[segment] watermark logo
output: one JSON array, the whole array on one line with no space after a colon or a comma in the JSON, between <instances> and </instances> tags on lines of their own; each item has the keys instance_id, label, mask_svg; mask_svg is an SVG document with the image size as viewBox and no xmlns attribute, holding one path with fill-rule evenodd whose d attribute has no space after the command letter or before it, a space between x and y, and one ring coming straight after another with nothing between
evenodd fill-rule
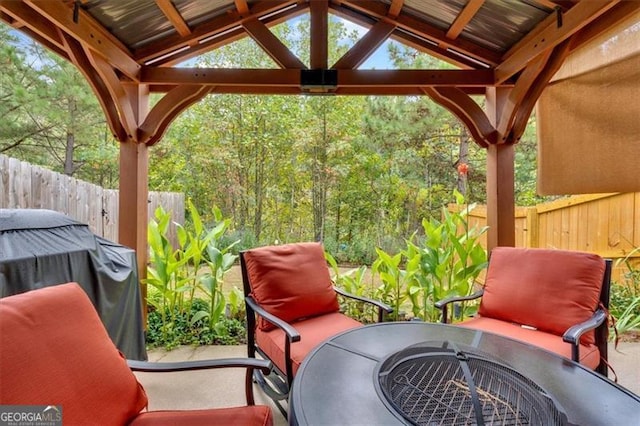
<instances>
[{"instance_id":1,"label":"watermark logo","mask_svg":"<svg viewBox=\"0 0 640 426\"><path fill-rule=\"evenodd\" d=\"M62 407L53 405L0 405L0 426L62 426Z\"/></svg>"}]
</instances>

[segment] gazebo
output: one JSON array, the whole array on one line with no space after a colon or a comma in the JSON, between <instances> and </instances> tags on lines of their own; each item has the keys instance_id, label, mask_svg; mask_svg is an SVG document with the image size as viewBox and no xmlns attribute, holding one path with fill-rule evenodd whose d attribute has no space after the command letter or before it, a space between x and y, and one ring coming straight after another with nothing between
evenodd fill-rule
<instances>
[{"instance_id":1,"label":"gazebo","mask_svg":"<svg viewBox=\"0 0 640 426\"><path fill-rule=\"evenodd\" d=\"M514 149L537 102L568 56L619 25L638 22L640 1L601 0L281 0L0 0L0 19L72 62L88 81L103 108L110 129L120 145L119 242L136 250L140 277L146 274L147 234L148 152L181 112L207 95L216 93L261 94L410 95L426 95L461 119L476 143L487 150L488 248L514 245ZM180 63L248 35L277 63L278 69L226 69L174 67ZM363 70L358 68L389 37L454 65L456 70ZM311 35L309 63L302 62L271 32L270 27L305 13L310 15ZM328 63L328 18L331 14L368 28L368 32L335 63ZM636 190L640 186L636 174L628 174L627 179ZM150 93L164 94L151 108ZM471 96L483 96L483 108ZM630 156L627 150L614 161ZM559 108L551 105L549 117Z\"/></svg>"}]
</instances>

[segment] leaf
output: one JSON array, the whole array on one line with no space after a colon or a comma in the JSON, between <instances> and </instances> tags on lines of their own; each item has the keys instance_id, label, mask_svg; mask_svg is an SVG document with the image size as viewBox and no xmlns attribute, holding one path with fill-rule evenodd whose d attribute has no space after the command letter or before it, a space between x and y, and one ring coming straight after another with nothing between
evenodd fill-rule
<instances>
[{"instance_id":1,"label":"leaf","mask_svg":"<svg viewBox=\"0 0 640 426\"><path fill-rule=\"evenodd\" d=\"M197 236L202 235L204 227L203 226L202 221L198 212L195 206L190 198L187 201L188 208L193 224L196 237Z\"/></svg>"},{"instance_id":2,"label":"leaf","mask_svg":"<svg viewBox=\"0 0 640 426\"><path fill-rule=\"evenodd\" d=\"M190 325L194 326L193 325L200 320L204 319L209 317L209 312L205 311L197 311L192 317L190 321Z\"/></svg>"},{"instance_id":3,"label":"leaf","mask_svg":"<svg viewBox=\"0 0 640 426\"><path fill-rule=\"evenodd\" d=\"M208 273L199 278L200 283L202 288L205 289L208 294L211 295L213 294L216 288L217 284L217 282L215 278L212 274Z\"/></svg>"}]
</instances>

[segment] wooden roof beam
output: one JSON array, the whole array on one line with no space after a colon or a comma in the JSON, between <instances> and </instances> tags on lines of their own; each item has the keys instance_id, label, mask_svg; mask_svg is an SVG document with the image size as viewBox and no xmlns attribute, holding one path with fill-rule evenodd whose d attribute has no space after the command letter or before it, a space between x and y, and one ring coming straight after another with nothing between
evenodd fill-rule
<instances>
[{"instance_id":1,"label":"wooden roof beam","mask_svg":"<svg viewBox=\"0 0 640 426\"><path fill-rule=\"evenodd\" d=\"M498 126L497 127L498 133L501 138L501 143L506 142L520 107L525 100L530 89L546 65L552 51L549 51L545 54L540 55L529 63L518 79L514 87L505 98L504 104L502 108L500 117L497 117Z\"/></svg>"},{"instance_id":2,"label":"wooden roof beam","mask_svg":"<svg viewBox=\"0 0 640 426\"><path fill-rule=\"evenodd\" d=\"M479 63L465 56L461 56L445 48L441 47L436 43L410 33L396 29L391 35L390 38L394 39L419 51L428 53L430 55L464 69L474 69L479 67ZM370 27L374 24L371 20L367 19L361 14L345 8L337 8L329 6L335 14L345 19L366 27Z\"/></svg>"},{"instance_id":3,"label":"wooden roof beam","mask_svg":"<svg viewBox=\"0 0 640 426\"><path fill-rule=\"evenodd\" d=\"M384 19L391 23L395 24L398 28L418 36L432 41L436 46L440 44L444 47L450 47L481 62L491 65L495 65L499 63L501 59L499 54L462 39L451 40L446 37L446 32L429 25L405 14L401 14L394 20L388 17L388 8L384 2L369 0L339 0L333 7L336 11L345 10L345 16L352 16L346 7L371 16L379 20Z\"/></svg>"},{"instance_id":4,"label":"wooden roof beam","mask_svg":"<svg viewBox=\"0 0 640 426\"><path fill-rule=\"evenodd\" d=\"M392 1L387 14L390 18L397 18L400 14L401 11L404 4L404 0L392 0Z\"/></svg>"},{"instance_id":5,"label":"wooden roof beam","mask_svg":"<svg viewBox=\"0 0 640 426\"><path fill-rule=\"evenodd\" d=\"M113 37L107 33L86 13L81 13L77 23L73 21L73 11L62 2L41 0L26 0L27 4L56 26L94 51L124 74L133 80L137 81L140 67L131 57L126 48Z\"/></svg>"},{"instance_id":6,"label":"wooden roof beam","mask_svg":"<svg viewBox=\"0 0 640 426\"><path fill-rule=\"evenodd\" d=\"M459 118L465 125L477 144L485 148L495 143L497 134L496 130L489 120L485 112L471 97L459 89L452 87L428 87L423 89L426 94L437 103L443 106Z\"/></svg>"},{"instance_id":7,"label":"wooden roof beam","mask_svg":"<svg viewBox=\"0 0 640 426\"><path fill-rule=\"evenodd\" d=\"M246 0L234 0L235 5L238 12L241 16L245 16L249 14L250 10L248 4Z\"/></svg>"},{"instance_id":8,"label":"wooden roof beam","mask_svg":"<svg viewBox=\"0 0 640 426\"><path fill-rule=\"evenodd\" d=\"M143 67L141 74L141 83L152 85L176 85L189 84L221 87L226 86L259 86L272 87L276 90L282 87L300 87L300 69L241 69L195 68ZM338 87L385 87L389 88L416 87L483 87L494 84L493 70L338 70Z\"/></svg>"},{"instance_id":9,"label":"wooden roof beam","mask_svg":"<svg viewBox=\"0 0 640 426\"><path fill-rule=\"evenodd\" d=\"M443 87L483 87L494 84L493 70L415 70L408 69L404 70L338 70L338 87Z\"/></svg>"},{"instance_id":10,"label":"wooden roof beam","mask_svg":"<svg viewBox=\"0 0 640 426\"><path fill-rule=\"evenodd\" d=\"M486 0L470 0L464 7L459 15L455 19L448 30L445 35L448 39L453 40L457 39L460 34L463 30L466 25L470 22L484 4Z\"/></svg>"},{"instance_id":11,"label":"wooden roof beam","mask_svg":"<svg viewBox=\"0 0 640 426\"><path fill-rule=\"evenodd\" d=\"M160 100L153 107L138 130L138 142L152 146L161 139L171 123L178 115L191 105L197 102L209 93L211 88L205 86L183 85L175 88L170 91Z\"/></svg>"},{"instance_id":12,"label":"wooden roof beam","mask_svg":"<svg viewBox=\"0 0 640 426\"><path fill-rule=\"evenodd\" d=\"M570 8L574 5L575 1L569 0L562 1L558 0L536 0L536 2L548 8L553 9L557 7L564 9L562 10L566 10Z\"/></svg>"},{"instance_id":13,"label":"wooden roof beam","mask_svg":"<svg viewBox=\"0 0 640 426\"><path fill-rule=\"evenodd\" d=\"M84 76L94 92L105 114L106 120L115 138L120 141L127 141L127 133L119 119L119 114L114 101L105 83L88 58L80 43L69 35L61 31L63 40L71 61Z\"/></svg>"},{"instance_id":14,"label":"wooden roof beam","mask_svg":"<svg viewBox=\"0 0 640 426\"><path fill-rule=\"evenodd\" d=\"M328 2L324 0L310 0L309 4L310 12L310 34L314 35L310 39L310 69L328 69Z\"/></svg>"},{"instance_id":15,"label":"wooden roof beam","mask_svg":"<svg viewBox=\"0 0 640 426\"><path fill-rule=\"evenodd\" d=\"M365 62L368 57L372 55L397 27L393 24L385 21L380 21L369 30L366 35L357 42L331 67L337 69L355 69Z\"/></svg>"},{"instance_id":16,"label":"wooden roof beam","mask_svg":"<svg viewBox=\"0 0 640 426\"><path fill-rule=\"evenodd\" d=\"M134 109L130 97L111 64L100 55L95 54L91 49L83 46L86 56L107 90L111 101L117 110L118 120L121 124L123 129L126 134L126 138L118 139L122 142L127 141L137 141L137 133L138 123Z\"/></svg>"},{"instance_id":17,"label":"wooden roof beam","mask_svg":"<svg viewBox=\"0 0 640 426\"><path fill-rule=\"evenodd\" d=\"M141 83L156 85L173 84L192 84L214 86L291 86L300 87L300 69L234 69L212 68L191 68L143 67L141 74Z\"/></svg>"},{"instance_id":18,"label":"wooden roof beam","mask_svg":"<svg viewBox=\"0 0 640 426\"><path fill-rule=\"evenodd\" d=\"M48 41L48 46L54 46L58 49L64 51L65 45L59 33L56 29L55 25L43 20L39 14L31 8L22 2L12 1L0 1L0 11L6 14L16 21L21 23L22 31L27 28L44 40Z\"/></svg>"},{"instance_id":19,"label":"wooden roof beam","mask_svg":"<svg viewBox=\"0 0 640 426\"><path fill-rule=\"evenodd\" d=\"M205 38L199 41L197 45L192 47L184 46L174 53L169 54L162 58L153 61L146 65L163 66L173 66L188 59L196 57L201 54L228 44L245 37L248 35L244 28L238 23L236 26L210 37ZM305 11L306 7L302 5L298 5L288 10L286 14L270 16L261 20L267 27L278 24Z\"/></svg>"},{"instance_id":20,"label":"wooden roof beam","mask_svg":"<svg viewBox=\"0 0 640 426\"><path fill-rule=\"evenodd\" d=\"M544 29L536 32L536 37L528 37L505 54L502 62L496 68L496 82L500 83L506 80L524 68L535 57L547 50L552 49L577 32L588 25L617 4L621 0L612 0L608 1L586 1L580 2L563 14L563 25L558 27L556 21L543 20Z\"/></svg>"},{"instance_id":21,"label":"wooden roof beam","mask_svg":"<svg viewBox=\"0 0 640 426\"><path fill-rule=\"evenodd\" d=\"M167 18L172 25L176 30L180 36L185 37L191 34L191 30L171 0L156 0L156 4ZM193 43L195 44L195 40Z\"/></svg>"},{"instance_id":22,"label":"wooden roof beam","mask_svg":"<svg viewBox=\"0 0 640 426\"><path fill-rule=\"evenodd\" d=\"M243 20L249 20L271 14L278 11L297 4L297 0L290 0L279 2L267 0L253 4L249 14L243 17L239 15L235 10L221 15L204 24L199 25L191 29L191 33L184 37L179 34L176 34L141 47L135 51L134 56L135 60L141 63L144 63L167 54L176 50L193 45L199 47L202 40L212 38L217 34L223 34L234 29L241 26ZM291 10L287 10L286 14L295 13L295 8Z\"/></svg>"},{"instance_id":23,"label":"wooden roof beam","mask_svg":"<svg viewBox=\"0 0 640 426\"><path fill-rule=\"evenodd\" d=\"M555 47L544 67L530 87L522 102L519 107L508 138L514 143L518 142L522 136L526 128L529 119L537 101L545 88L562 65L570 52L570 48L572 43L572 39L568 39Z\"/></svg>"},{"instance_id":24,"label":"wooden roof beam","mask_svg":"<svg viewBox=\"0 0 640 426\"><path fill-rule=\"evenodd\" d=\"M640 1L623 1L618 4L599 17L597 21L579 31L576 35L572 37L572 42L570 48L572 51L580 47L614 26L619 22L621 22L640 9Z\"/></svg>"},{"instance_id":25,"label":"wooden roof beam","mask_svg":"<svg viewBox=\"0 0 640 426\"><path fill-rule=\"evenodd\" d=\"M243 26L247 32L265 52L269 56L282 68L287 69L307 69L306 65L296 56L267 28L267 26L256 18L243 22Z\"/></svg>"}]
</instances>

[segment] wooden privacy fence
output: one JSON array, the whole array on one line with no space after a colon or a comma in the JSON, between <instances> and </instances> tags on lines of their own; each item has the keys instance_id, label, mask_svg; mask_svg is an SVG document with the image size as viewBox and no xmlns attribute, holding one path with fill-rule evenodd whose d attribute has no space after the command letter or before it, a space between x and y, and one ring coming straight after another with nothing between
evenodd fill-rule
<instances>
[{"instance_id":1,"label":"wooden privacy fence","mask_svg":"<svg viewBox=\"0 0 640 426\"><path fill-rule=\"evenodd\" d=\"M541 204L531 207L516 207L515 213L516 247L530 247L549 248L584 251L598 254L614 261L624 258L640 245L640 192L633 193L615 193L591 195L580 195ZM469 226L485 226L487 222L486 206L478 206L469 213ZM613 279L622 282L621 274L627 269L622 265L613 270ZM640 250L631 255L633 264L640 265ZM451 211L461 209L455 205L449 205ZM481 242L486 248L486 233Z\"/></svg>"},{"instance_id":2,"label":"wooden privacy fence","mask_svg":"<svg viewBox=\"0 0 640 426\"><path fill-rule=\"evenodd\" d=\"M47 209L64 213L81 222L88 224L92 232L114 242L118 242L118 190L108 189L12 158L0 154L0 208L14 208ZM184 194L171 192L149 192L148 216L153 219L155 210L159 206L172 213L172 220L180 224L185 224ZM175 228L171 227L169 237L173 244L177 243Z\"/></svg>"}]
</instances>

